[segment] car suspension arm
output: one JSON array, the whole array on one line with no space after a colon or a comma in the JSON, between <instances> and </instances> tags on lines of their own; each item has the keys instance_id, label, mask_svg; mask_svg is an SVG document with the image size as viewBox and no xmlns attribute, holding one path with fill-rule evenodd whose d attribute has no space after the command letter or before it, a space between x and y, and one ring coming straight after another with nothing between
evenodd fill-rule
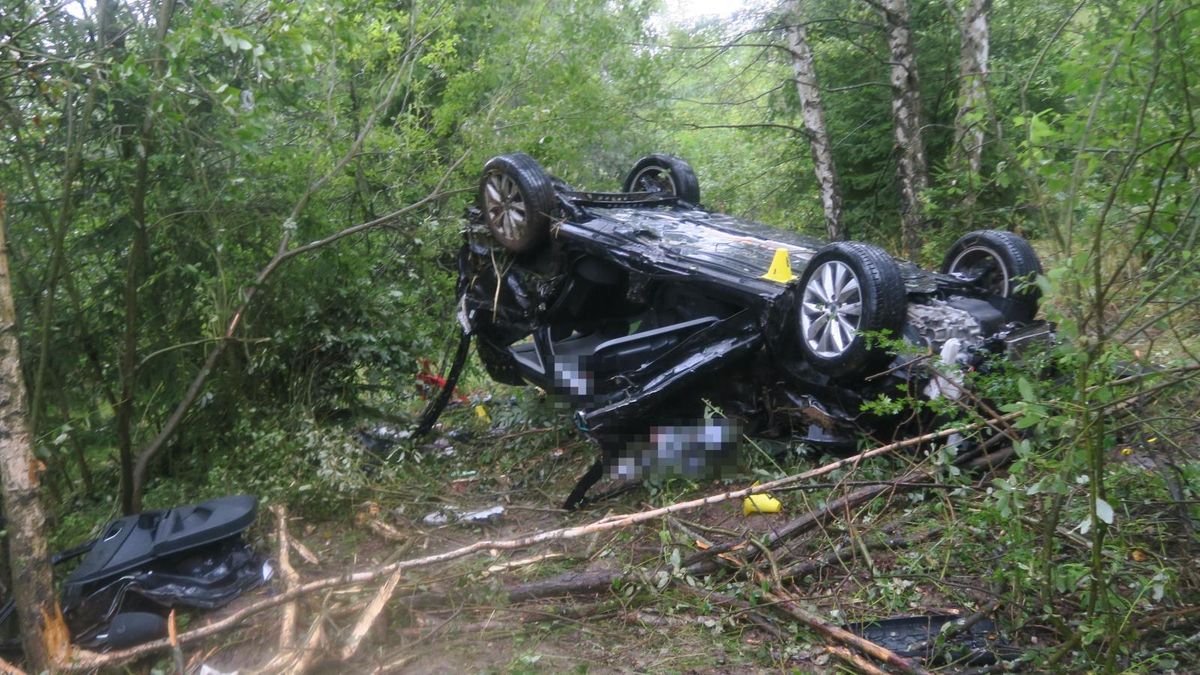
<instances>
[{"instance_id":1,"label":"car suspension arm","mask_svg":"<svg viewBox=\"0 0 1200 675\"><path fill-rule=\"evenodd\" d=\"M430 432L445 408L453 394L469 353L471 334L465 330L461 330L458 346L450 368L445 377L445 381L441 389L425 408L414 431L414 437L422 437Z\"/></svg>"}]
</instances>

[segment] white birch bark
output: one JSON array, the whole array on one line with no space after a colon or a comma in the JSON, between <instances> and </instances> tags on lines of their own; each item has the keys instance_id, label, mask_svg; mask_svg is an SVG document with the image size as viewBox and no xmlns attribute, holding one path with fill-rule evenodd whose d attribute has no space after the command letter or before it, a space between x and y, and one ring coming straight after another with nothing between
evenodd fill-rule
<instances>
[{"instance_id":1,"label":"white birch bark","mask_svg":"<svg viewBox=\"0 0 1200 675\"><path fill-rule=\"evenodd\" d=\"M986 80L988 72L989 46L989 28L988 15L992 0L969 0L962 18L959 66L959 103L956 115L952 165L965 174L963 178L967 181L964 191L963 206L967 219L971 220L971 210L975 202L982 165L982 151L985 139L984 126L978 118L978 112L986 107Z\"/></svg>"},{"instance_id":2,"label":"white birch bark","mask_svg":"<svg viewBox=\"0 0 1200 675\"><path fill-rule=\"evenodd\" d=\"M899 183L902 237L906 254L912 258L917 258L923 240L924 218L922 194L928 185L927 163L922 135L923 122L918 72L910 27L907 0L883 0L879 5L883 15L891 62L890 83L892 98L894 140L898 154L897 163L897 177Z\"/></svg>"},{"instance_id":3,"label":"white birch bark","mask_svg":"<svg viewBox=\"0 0 1200 675\"><path fill-rule=\"evenodd\" d=\"M791 56L804 126L808 136L816 179L818 183L828 237L832 240L844 240L842 195L832 154L832 146L826 124L812 51L807 39L807 32L803 21L802 0L793 0L792 5L792 23L787 30L788 45Z\"/></svg>"}]
</instances>

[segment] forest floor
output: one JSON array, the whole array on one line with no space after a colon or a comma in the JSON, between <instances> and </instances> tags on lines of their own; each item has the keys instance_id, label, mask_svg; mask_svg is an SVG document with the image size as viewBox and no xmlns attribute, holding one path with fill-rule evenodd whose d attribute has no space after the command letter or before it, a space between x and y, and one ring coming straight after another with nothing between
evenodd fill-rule
<instances>
[{"instance_id":1,"label":"forest floor","mask_svg":"<svg viewBox=\"0 0 1200 675\"><path fill-rule=\"evenodd\" d=\"M1036 654L1022 669L1038 671L1071 629L1046 624L1027 585L1013 584L1014 570L1037 564L1041 529L1036 519L1015 508L1002 518L994 505L996 481L1004 481L1004 469L951 471L923 452L904 451L844 467L774 495L783 503L780 513L745 515L741 498L622 528L516 550L495 550L405 572L386 610L351 660L327 660L311 672L860 672L840 646L797 620L789 605L842 627L891 617L984 614L971 630L974 648L1007 658ZM573 513L558 509L562 498L595 457L565 421L510 426L485 424L466 407L450 411L434 434L391 460L402 471L380 471L369 498L356 501L343 518L291 517L290 536L310 558L293 549L290 561L304 582L442 552L486 539L499 540L634 513L804 471L838 459L779 447L751 449L750 472L736 480L642 485ZM1197 665L1196 656L1173 648L1172 636L1196 633L1198 573L1189 563L1197 552L1195 536L1177 534L1196 516L1194 504L1182 515L1170 500L1145 498L1112 564L1130 572L1121 579L1150 581L1168 569L1173 592L1156 598L1152 584L1119 589L1133 599L1127 620L1145 622L1145 643L1132 658L1137 672L1186 672ZM279 610L273 610L188 656L220 671L255 672L275 656L280 631ZM326 633L323 654L335 653L380 587L375 583L311 594L300 604L299 641L319 622ZM1065 525L1055 532L1054 564L1083 566L1089 556L1087 540ZM1155 447L1143 444L1117 457L1130 475L1161 483ZM763 556L757 544L810 512L820 514L810 528ZM928 667L958 673L989 662L954 659L972 652L949 639L943 658ZM743 542L715 559L719 568L711 575L689 574L689 561L704 560L702 550L722 542ZM472 512L495 507L504 511L486 522L433 522L440 511ZM261 517L253 535L261 551L274 551L278 541L271 517ZM1068 616L1080 614L1077 588L1050 594ZM204 621L280 592L280 580ZM865 500L836 501L875 486L884 488ZM919 474L920 484L888 481ZM997 543L1027 540L1027 548ZM605 480L592 493L614 486Z\"/></svg>"}]
</instances>

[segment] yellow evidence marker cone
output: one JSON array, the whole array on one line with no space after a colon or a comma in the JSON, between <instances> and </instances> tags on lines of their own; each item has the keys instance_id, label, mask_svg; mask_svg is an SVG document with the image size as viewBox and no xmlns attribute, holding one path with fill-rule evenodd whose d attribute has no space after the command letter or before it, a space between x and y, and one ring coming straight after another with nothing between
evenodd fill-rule
<instances>
[{"instance_id":1,"label":"yellow evidence marker cone","mask_svg":"<svg viewBox=\"0 0 1200 675\"><path fill-rule=\"evenodd\" d=\"M768 270L761 278L783 283L789 282L796 278L791 269L788 251L786 248L778 248L775 252L772 262Z\"/></svg>"},{"instance_id":2,"label":"yellow evidence marker cone","mask_svg":"<svg viewBox=\"0 0 1200 675\"><path fill-rule=\"evenodd\" d=\"M781 512L781 502L768 494L754 494L744 499L743 504L743 514L747 516L757 513L768 514ZM757 481L754 486L758 485Z\"/></svg>"}]
</instances>

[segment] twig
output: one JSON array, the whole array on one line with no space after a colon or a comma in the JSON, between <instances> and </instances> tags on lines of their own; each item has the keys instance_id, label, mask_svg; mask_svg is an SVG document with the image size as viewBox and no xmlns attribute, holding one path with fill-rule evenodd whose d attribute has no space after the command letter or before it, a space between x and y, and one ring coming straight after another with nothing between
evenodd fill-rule
<instances>
[{"instance_id":1,"label":"twig","mask_svg":"<svg viewBox=\"0 0 1200 675\"><path fill-rule=\"evenodd\" d=\"M353 657L357 651L363 639L370 630L394 593L399 582L403 575L403 568L398 566L380 589L355 626L348 641L341 652L341 658L346 661Z\"/></svg>"},{"instance_id":2,"label":"twig","mask_svg":"<svg viewBox=\"0 0 1200 675\"><path fill-rule=\"evenodd\" d=\"M490 566L485 570L486 574L494 574L507 571L521 567L535 564L549 560L559 559L566 557L561 553L548 552L539 555L511 561Z\"/></svg>"},{"instance_id":3,"label":"twig","mask_svg":"<svg viewBox=\"0 0 1200 675\"><path fill-rule=\"evenodd\" d=\"M483 540L441 553L309 582L273 597L245 607L222 619L183 634L178 638L182 644L214 635L239 624L249 616L317 591L344 586L365 584L396 572L437 565L492 549L503 550L517 550L549 542L573 539L611 530L615 530L658 519L671 514L742 498L833 472L848 465L855 465L867 459L978 427L985 423L940 431L878 447L811 470L758 485L673 504L659 508L630 514L609 516L589 524L538 532L515 538L499 540ZM157 640L128 649L101 654L78 650L69 661L60 665L61 670L69 672L94 669L119 663L168 648L167 640ZM1003 416L1010 420L1020 415L1019 411ZM778 535L770 543L783 540Z\"/></svg>"},{"instance_id":4,"label":"twig","mask_svg":"<svg viewBox=\"0 0 1200 675\"><path fill-rule=\"evenodd\" d=\"M843 661L853 668L857 673L861 673L865 675L888 675L886 671L882 670L866 659L844 647L830 645L825 648L827 652Z\"/></svg>"},{"instance_id":5,"label":"twig","mask_svg":"<svg viewBox=\"0 0 1200 675\"><path fill-rule=\"evenodd\" d=\"M287 675L302 675L314 665L325 635L324 626L325 617L323 613L314 622L309 631L305 641L301 647L299 656L291 668L284 671Z\"/></svg>"},{"instance_id":6,"label":"twig","mask_svg":"<svg viewBox=\"0 0 1200 675\"><path fill-rule=\"evenodd\" d=\"M412 538L394 527L378 519L373 519L368 522L368 528L388 541L405 542Z\"/></svg>"},{"instance_id":7,"label":"twig","mask_svg":"<svg viewBox=\"0 0 1200 675\"><path fill-rule=\"evenodd\" d=\"M679 589L713 604L736 608L757 626L770 634L777 639L786 639L786 633L772 622L768 616L758 610L747 601L728 595L688 585L682 584Z\"/></svg>"},{"instance_id":8,"label":"twig","mask_svg":"<svg viewBox=\"0 0 1200 675\"><path fill-rule=\"evenodd\" d=\"M300 541L294 538L289 538L289 544L294 551L308 564L315 566L320 564L319 558L306 546Z\"/></svg>"},{"instance_id":9,"label":"twig","mask_svg":"<svg viewBox=\"0 0 1200 675\"><path fill-rule=\"evenodd\" d=\"M944 625L940 632L916 643L908 650L912 652L929 652L931 648L935 648L939 641L944 642L966 631L996 610L1001 603L1001 599L997 597L987 603L977 611L966 617L953 620ZM998 592L1003 589L997 589Z\"/></svg>"},{"instance_id":10,"label":"twig","mask_svg":"<svg viewBox=\"0 0 1200 675\"><path fill-rule=\"evenodd\" d=\"M793 578L800 579L827 566L838 564L855 553L856 549L852 544L837 549L816 560L797 562L787 566L780 571L780 575L784 580ZM886 549L891 550L906 548L927 541L941 532L940 528L934 528L916 535L910 538L894 538L878 540L864 544L868 550Z\"/></svg>"},{"instance_id":11,"label":"twig","mask_svg":"<svg viewBox=\"0 0 1200 675\"><path fill-rule=\"evenodd\" d=\"M385 675L400 670L417 657L411 654L407 654L399 657L386 664L380 666L373 671L371 675Z\"/></svg>"}]
</instances>

